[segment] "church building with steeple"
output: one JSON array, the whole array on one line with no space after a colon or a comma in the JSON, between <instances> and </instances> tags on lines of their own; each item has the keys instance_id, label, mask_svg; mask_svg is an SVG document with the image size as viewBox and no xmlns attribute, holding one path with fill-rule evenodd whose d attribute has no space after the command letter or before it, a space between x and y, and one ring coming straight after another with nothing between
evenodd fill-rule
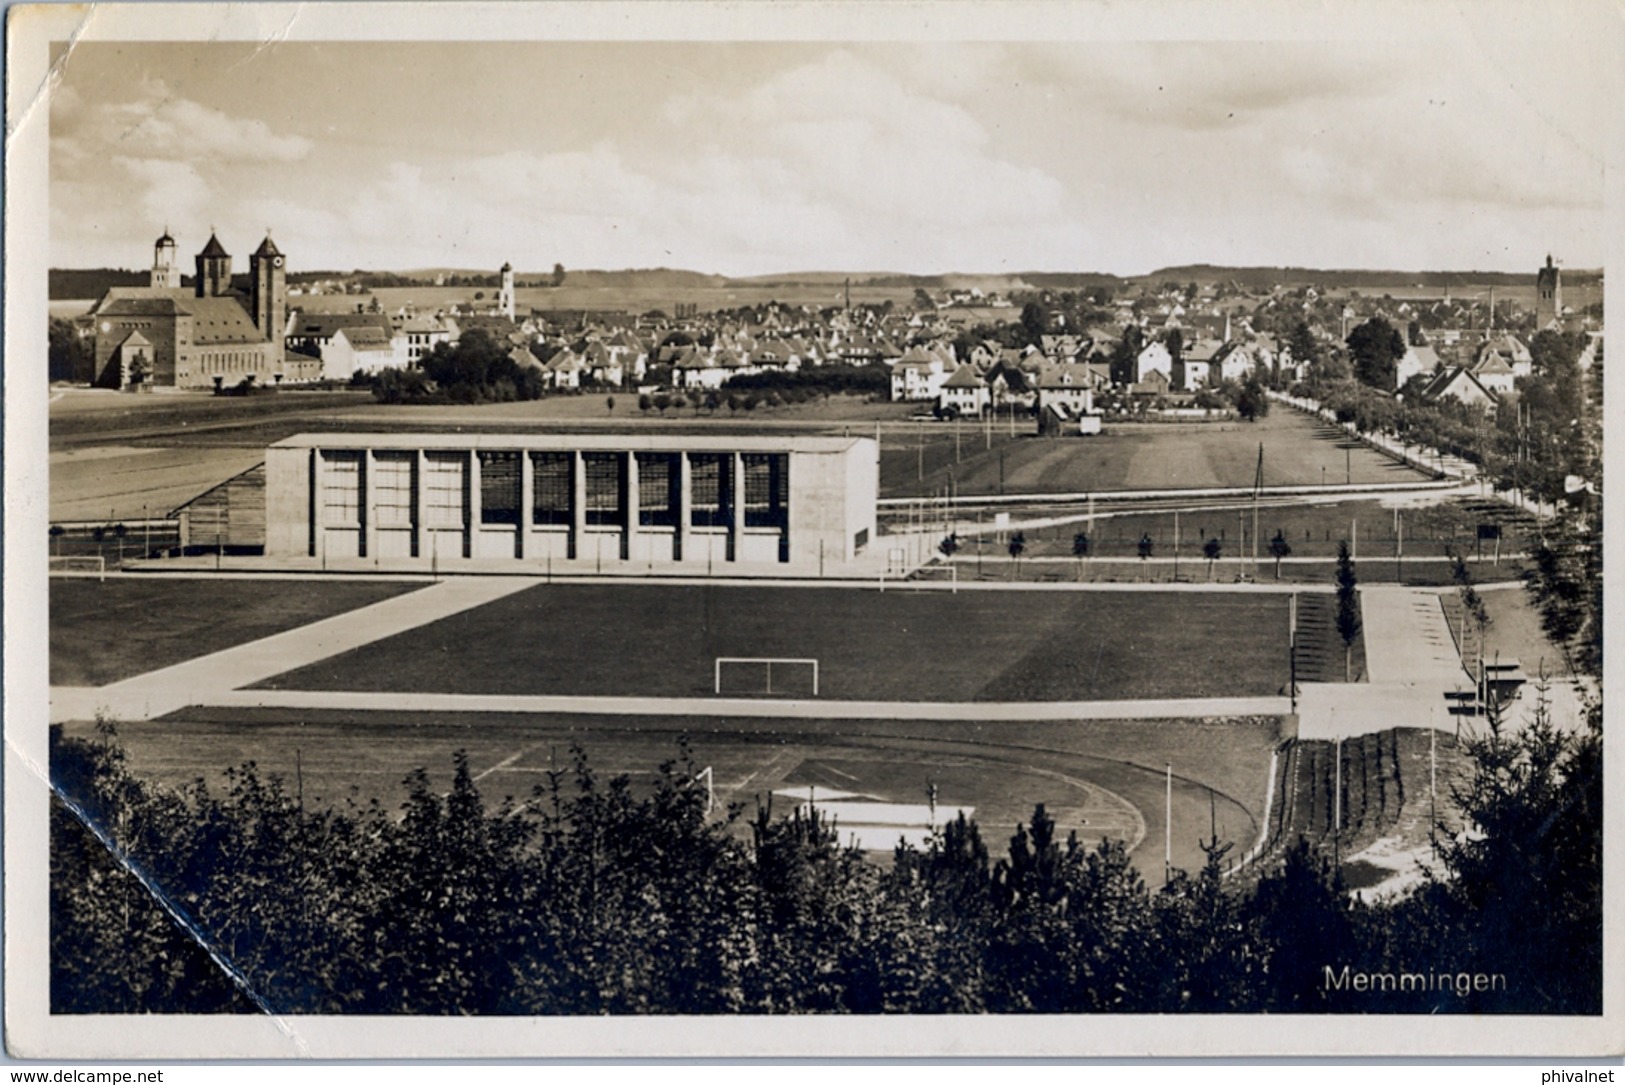
<instances>
[{"instance_id":1,"label":"church building with steeple","mask_svg":"<svg viewBox=\"0 0 1625 1085\"><path fill-rule=\"evenodd\" d=\"M182 287L175 240L167 229L156 243L149 287L112 287L91 311L95 336L94 385L122 389L142 388L223 389L248 384L269 385L318 379L320 360L286 355L283 344L288 322L285 258L268 234L249 258L249 284L246 292L232 286L232 257L214 232L195 258L196 274L191 287Z\"/></svg>"}]
</instances>

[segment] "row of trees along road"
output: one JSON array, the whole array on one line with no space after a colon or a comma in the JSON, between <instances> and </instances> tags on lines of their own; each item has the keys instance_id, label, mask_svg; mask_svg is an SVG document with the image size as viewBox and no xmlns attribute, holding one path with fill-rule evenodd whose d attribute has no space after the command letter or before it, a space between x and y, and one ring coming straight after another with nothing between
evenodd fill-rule
<instances>
[{"instance_id":1,"label":"row of trees along road","mask_svg":"<svg viewBox=\"0 0 1625 1085\"><path fill-rule=\"evenodd\" d=\"M1204 840L1205 868L1152 889L1134 869L1121 841L1084 847L1040 807L996 855L973 820L951 821L922 850L900 845L889 868L838 846L836 828L816 813L775 817L768 808L707 816L707 793L684 747L636 794L628 778L602 779L578 751L573 765L550 773L523 805L488 806L460 752L449 791L416 771L398 815L377 804L315 808L249 763L227 774L224 787L157 788L133 775L110 728L87 740L52 734L51 1003L53 1012L210 1012L480 1014L899 1012L1601 1012L1601 737L1573 742L1538 720L1514 736L1495 728L1471 748L1472 770L1453 798L1478 834L1439 840L1445 874L1397 903L1358 904L1322 853L1302 842L1285 848L1254 877L1223 878L1230 842ZM1424 965L1506 976L1493 990L1355 992L1326 978L1346 965L1356 972L1413 971Z\"/></svg>"}]
</instances>

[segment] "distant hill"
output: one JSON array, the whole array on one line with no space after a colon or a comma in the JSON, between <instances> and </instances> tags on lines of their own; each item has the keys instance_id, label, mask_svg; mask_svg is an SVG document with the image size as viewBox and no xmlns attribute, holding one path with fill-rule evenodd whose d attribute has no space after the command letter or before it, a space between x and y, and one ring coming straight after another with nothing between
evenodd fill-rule
<instances>
[{"instance_id":1,"label":"distant hill","mask_svg":"<svg viewBox=\"0 0 1625 1085\"><path fill-rule=\"evenodd\" d=\"M1527 286L1533 282L1535 271L1533 265L1527 273L1480 271L1422 271L1347 269L1320 269L1297 267L1230 267L1206 263L1163 268L1132 280L1143 284L1167 281L1208 283L1215 282L1235 282L1252 289L1268 290L1276 286L1292 287L1307 285L1363 289L1399 285L1450 288L1470 286ZM1601 269L1577 269L1563 268L1563 282L1577 285L1598 280L1602 275Z\"/></svg>"},{"instance_id":2,"label":"distant hill","mask_svg":"<svg viewBox=\"0 0 1625 1085\"><path fill-rule=\"evenodd\" d=\"M111 287L146 286L150 284L150 272L108 268L88 269L53 269L48 270L48 299L56 300L100 299Z\"/></svg>"}]
</instances>

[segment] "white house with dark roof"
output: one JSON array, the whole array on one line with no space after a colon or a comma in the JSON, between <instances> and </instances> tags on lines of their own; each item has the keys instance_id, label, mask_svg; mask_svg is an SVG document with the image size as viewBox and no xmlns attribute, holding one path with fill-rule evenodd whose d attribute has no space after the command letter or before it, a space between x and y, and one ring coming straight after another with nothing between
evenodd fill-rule
<instances>
[{"instance_id":1,"label":"white house with dark roof","mask_svg":"<svg viewBox=\"0 0 1625 1085\"><path fill-rule=\"evenodd\" d=\"M941 411L955 413L959 415L981 415L991 403L991 391L986 381L973 365L965 364L954 370L941 385L938 397L938 406Z\"/></svg>"},{"instance_id":2,"label":"white house with dark roof","mask_svg":"<svg viewBox=\"0 0 1625 1085\"><path fill-rule=\"evenodd\" d=\"M1172 380L1173 361L1172 356L1165 344L1160 341L1155 341L1143 347L1136 359L1136 382L1144 382L1151 372L1159 372L1168 380Z\"/></svg>"},{"instance_id":3,"label":"white house with dark roof","mask_svg":"<svg viewBox=\"0 0 1625 1085\"><path fill-rule=\"evenodd\" d=\"M1093 394L1095 378L1087 365L1070 363L1045 366L1039 373L1037 379L1038 406L1042 409L1048 407L1062 407L1066 412L1066 417L1073 418L1094 412Z\"/></svg>"},{"instance_id":4,"label":"white house with dark roof","mask_svg":"<svg viewBox=\"0 0 1625 1085\"><path fill-rule=\"evenodd\" d=\"M1498 396L1477 379L1471 371L1462 366L1454 366L1440 372L1421 393L1425 399L1436 400L1448 397L1470 405L1477 405L1492 410L1498 405Z\"/></svg>"},{"instance_id":5,"label":"white house with dark roof","mask_svg":"<svg viewBox=\"0 0 1625 1085\"><path fill-rule=\"evenodd\" d=\"M404 349L397 351L393 337L373 324L340 328L332 337L321 352L323 380L348 381L355 373L377 373L387 369L405 368L408 364Z\"/></svg>"}]
</instances>

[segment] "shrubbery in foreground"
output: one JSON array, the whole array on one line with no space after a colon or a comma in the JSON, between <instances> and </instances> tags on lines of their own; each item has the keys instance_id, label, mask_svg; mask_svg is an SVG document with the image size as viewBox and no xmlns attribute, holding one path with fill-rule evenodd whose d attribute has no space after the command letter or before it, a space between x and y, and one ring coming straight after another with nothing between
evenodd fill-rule
<instances>
[{"instance_id":1,"label":"shrubbery in foreground","mask_svg":"<svg viewBox=\"0 0 1625 1085\"><path fill-rule=\"evenodd\" d=\"M520 805L487 809L459 753L450 792L439 795L419 771L398 813L374 805L312 810L249 763L229 773L223 794L198 783L178 793L144 785L129 772L110 727L90 742L53 735L51 923L53 1012L204 1012L502 1014L890 1012L1601 1012L1601 735L1564 740L1540 720L1513 739L1496 732L1472 749L1476 773L1458 800L1478 832L1441 848L1451 875L1390 906L1352 904L1327 860L1302 841L1250 883L1220 876L1228 845L1207 841L1208 865L1153 891L1133 868L1121 842L1083 848L1039 808L995 862L974 821L953 821L923 850L900 847L889 870L838 846L836 830L817 816L774 817L768 808L711 819L686 751L661 768L647 795L595 774L583 754ZM1358 991L1333 981L1346 964L1353 973L1499 974L1505 981L1493 990Z\"/></svg>"}]
</instances>

